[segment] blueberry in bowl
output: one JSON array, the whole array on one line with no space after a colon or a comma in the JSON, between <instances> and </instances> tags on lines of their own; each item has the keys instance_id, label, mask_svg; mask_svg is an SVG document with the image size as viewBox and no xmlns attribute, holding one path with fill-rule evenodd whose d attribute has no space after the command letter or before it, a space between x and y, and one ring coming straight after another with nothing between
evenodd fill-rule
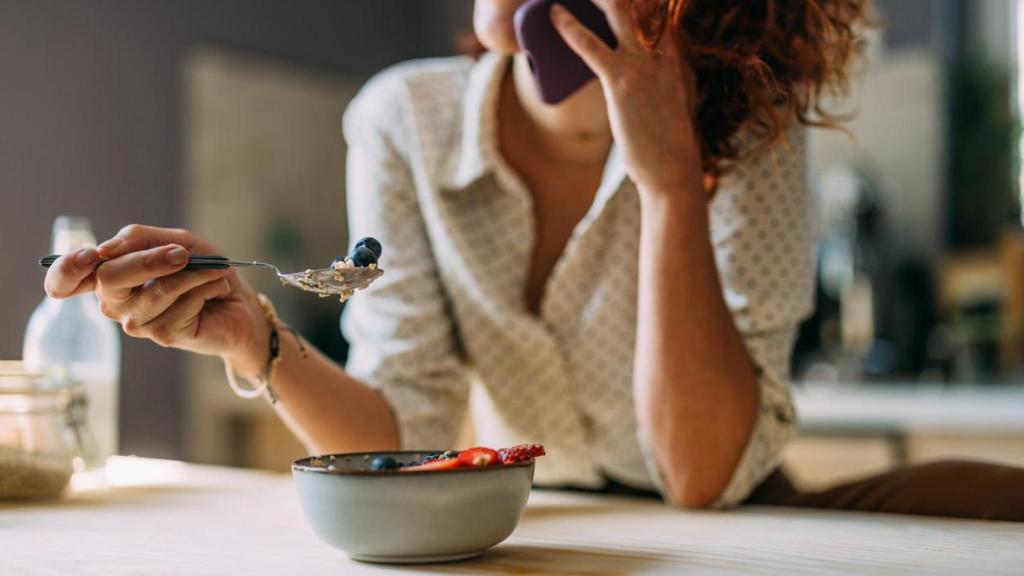
<instances>
[{"instance_id":1,"label":"blueberry in bowl","mask_svg":"<svg viewBox=\"0 0 1024 576\"><path fill-rule=\"evenodd\" d=\"M454 561L476 556L507 538L518 524L529 496L536 457L544 454L540 445L525 445L506 449L473 448L461 451L423 451L348 453L309 457L295 461L292 470L304 512L317 535L328 544L343 551L353 560L381 563L421 563Z\"/></svg>"}]
</instances>

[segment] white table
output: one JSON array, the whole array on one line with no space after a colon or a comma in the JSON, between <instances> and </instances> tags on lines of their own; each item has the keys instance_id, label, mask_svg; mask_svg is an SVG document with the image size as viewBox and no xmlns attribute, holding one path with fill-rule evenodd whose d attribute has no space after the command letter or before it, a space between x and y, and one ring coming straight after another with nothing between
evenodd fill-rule
<instances>
[{"instance_id":1,"label":"white table","mask_svg":"<svg viewBox=\"0 0 1024 576\"><path fill-rule=\"evenodd\" d=\"M289 476L149 460L117 459L110 468L108 488L89 476L76 478L76 489L63 501L47 504L0 504L0 575L14 575L241 574L245 575L432 574L809 574L846 573L869 574L1021 574L1024 570L1024 524L971 521L756 507L726 513L684 512L647 500L535 491L521 525L511 538L476 560L456 564L410 567L380 566L355 563L318 541L305 523Z\"/></svg>"}]
</instances>

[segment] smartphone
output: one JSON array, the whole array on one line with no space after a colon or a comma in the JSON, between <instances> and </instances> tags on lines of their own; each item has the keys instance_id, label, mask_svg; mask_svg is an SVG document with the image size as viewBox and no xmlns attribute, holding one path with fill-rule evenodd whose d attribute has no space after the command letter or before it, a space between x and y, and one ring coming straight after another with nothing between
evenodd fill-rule
<instances>
[{"instance_id":1,"label":"smartphone","mask_svg":"<svg viewBox=\"0 0 1024 576\"><path fill-rule=\"evenodd\" d=\"M603 12L590 0L529 0L517 9L514 16L514 27L520 47L526 55L541 99L548 104L559 104L596 76L586 64L564 41L550 20L550 7L556 2L568 9L580 22L594 32L610 47L615 48L618 43Z\"/></svg>"}]
</instances>

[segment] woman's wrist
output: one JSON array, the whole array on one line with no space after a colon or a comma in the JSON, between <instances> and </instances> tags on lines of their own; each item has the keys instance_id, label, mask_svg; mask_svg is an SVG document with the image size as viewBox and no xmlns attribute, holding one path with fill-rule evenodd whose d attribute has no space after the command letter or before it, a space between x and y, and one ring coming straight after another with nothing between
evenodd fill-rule
<instances>
[{"instance_id":1,"label":"woman's wrist","mask_svg":"<svg viewBox=\"0 0 1024 576\"><path fill-rule=\"evenodd\" d=\"M641 203L661 205L665 203L675 206L687 205L691 207L701 206L706 208L708 197L704 174L700 168L700 151L692 150L679 157L678 164L670 169L661 168L654 174L648 174L646 178L641 171L631 176L636 184Z\"/></svg>"},{"instance_id":2,"label":"woman's wrist","mask_svg":"<svg viewBox=\"0 0 1024 576\"><path fill-rule=\"evenodd\" d=\"M658 246L672 246L677 258L685 258L684 253L690 255L701 254L701 261L706 256L713 259L713 251L710 240L710 216L707 196L690 189L640 191L641 239L641 251L649 254L654 252Z\"/></svg>"},{"instance_id":3,"label":"woman's wrist","mask_svg":"<svg viewBox=\"0 0 1024 576\"><path fill-rule=\"evenodd\" d=\"M697 179L690 179L689 181L672 184L638 185L637 188L642 214L659 214L677 216L706 218L708 207L708 196L701 180Z\"/></svg>"},{"instance_id":4,"label":"woman's wrist","mask_svg":"<svg viewBox=\"0 0 1024 576\"><path fill-rule=\"evenodd\" d=\"M250 318L249 329L239 339L239 344L232 350L221 356L236 373L244 377L249 378L264 374L270 362L270 339L273 328L258 299L257 295L253 292L246 300Z\"/></svg>"}]
</instances>

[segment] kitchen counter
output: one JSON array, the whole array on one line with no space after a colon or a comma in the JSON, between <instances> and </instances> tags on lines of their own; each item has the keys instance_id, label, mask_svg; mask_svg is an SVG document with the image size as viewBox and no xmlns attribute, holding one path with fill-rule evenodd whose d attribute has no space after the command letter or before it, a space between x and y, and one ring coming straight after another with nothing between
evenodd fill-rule
<instances>
[{"instance_id":1,"label":"kitchen counter","mask_svg":"<svg viewBox=\"0 0 1024 576\"><path fill-rule=\"evenodd\" d=\"M887 574L1018 574L1024 564L1024 524L761 507L748 507L732 512L683 512L651 500L534 490L524 518L513 536L478 559L454 564L403 567L359 564L320 542L305 523L290 476L147 459L115 458L104 475L94 473L76 476L71 492L64 500L48 503L0 504L0 575L241 574L283 574L309 576L324 574L702 574L819 574L830 573Z\"/></svg>"},{"instance_id":2,"label":"kitchen counter","mask_svg":"<svg viewBox=\"0 0 1024 576\"><path fill-rule=\"evenodd\" d=\"M826 389L813 384L794 387L793 393L802 431L808 433L898 433L919 432L1024 434L1024 385L950 386L894 383L885 385L875 384Z\"/></svg>"}]
</instances>

